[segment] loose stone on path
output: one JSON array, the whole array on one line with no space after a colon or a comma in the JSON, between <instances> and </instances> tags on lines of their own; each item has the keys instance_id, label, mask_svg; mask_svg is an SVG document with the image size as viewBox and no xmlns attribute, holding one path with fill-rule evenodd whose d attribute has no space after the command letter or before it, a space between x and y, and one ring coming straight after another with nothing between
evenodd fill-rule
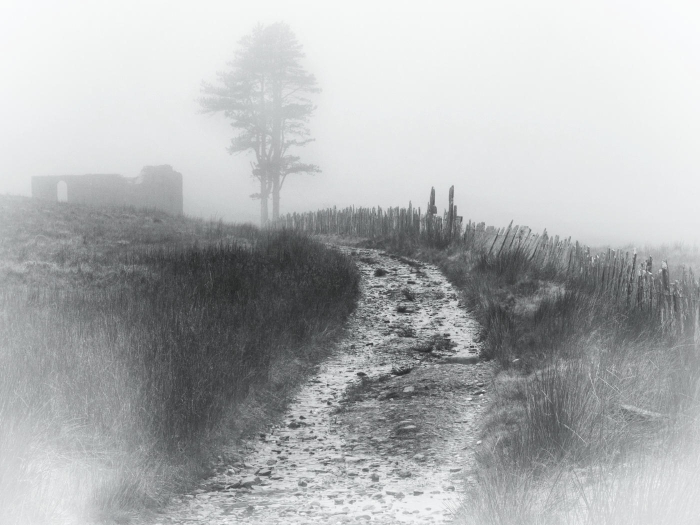
<instances>
[{"instance_id":1,"label":"loose stone on path","mask_svg":"<svg viewBox=\"0 0 700 525\"><path fill-rule=\"evenodd\" d=\"M458 497L456 490L471 467L473 450L478 447L475 429L483 405L482 400L491 371L487 364L478 362L477 326L460 305L455 291L435 267L420 262L417 267L375 250L339 248L352 254L362 272L362 296L349 324L347 337L300 389L284 417L259 436L244 443L232 444L235 459L229 460L223 452L213 470L213 476L193 493L176 499L156 521L140 523L179 525L341 523L397 524L448 523ZM430 348L428 352L413 349Z\"/></svg>"}]
</instances>

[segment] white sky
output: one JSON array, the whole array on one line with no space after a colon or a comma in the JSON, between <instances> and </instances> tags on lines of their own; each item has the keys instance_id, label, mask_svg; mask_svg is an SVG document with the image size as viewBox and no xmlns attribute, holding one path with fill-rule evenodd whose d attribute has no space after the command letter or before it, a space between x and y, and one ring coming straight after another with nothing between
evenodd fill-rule
<instances>
[{"instance_id":1,"label":"white sky","mask_svg":"<svg viewBox=\"0 0 700 525\"><path fill-rule=\"evenodd\" d=\"M303 160L321 165L322 175L289 177L282 194L282 211L303 211L333 205L425 206L431 185L436 187L439 209L444 208L449 186L454 183L459 215L501 227L511 220L589 243L700 241L700 176L700 9L692 3L606 0L567 1L395 2L251 2L79 1L33 2L0 0L0 193L29 195L31 175L102 173L136 176L144 165L170 164L184 175L186 213L235 220L258 220L260 203L247 197L257 191L246 156L231 157L226 151L232 131L222 116L200 115L197 102L201 80L212 81L256 23L288 22L307 52L306 68L315 74L323 91L315 100L319 107L310 124L316 142L300 151Z\"/></svg>"}]
</instances>

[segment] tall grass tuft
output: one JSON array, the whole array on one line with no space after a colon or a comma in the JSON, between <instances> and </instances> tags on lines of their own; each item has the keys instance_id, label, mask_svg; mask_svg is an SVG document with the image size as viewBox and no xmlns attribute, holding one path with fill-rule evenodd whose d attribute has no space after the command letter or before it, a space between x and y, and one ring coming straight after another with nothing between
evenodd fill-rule
<instances>
[{"instance_id":1,"label":"tall grass tuft","mask_svg":"<svg viewBox=\"0 0 700 525\"><path fill-rule=\"evenodd\" d=\"M664 332L648 310L628 309L625 304L611 302L604 294L562 269L524 256L518 249L489 253L490 246L468 245L437 249L433 246L414 244L402 252L437 263L462 293L462 301L480 323L481 358L495 362L497 372L490 390L492 400L482 425L482 444L476 451L475 483L466 484L463 502L457 513L457 523L486 524L696 523L698 513L697 492L700 457L698 425L700 410L700 352L697 342ZM690 253L681 246L673 246L673 254L680 262L697 261L697 249ZM654 250L656 261L661 251Z\"/></svg>"},{"instance_id":2,"label":"tall grass tuft","mask_svg":"<svg viewBox=\"0 0 700 525\"><path fill-rule=\"evenodd\" d=\"M477 255L473 270L479 273L493 276L509 285L515 284L522 274L529 269L530 265L529 257L523 249L515 248L517 249L503 251L495 255L484 253Z\"/></svg>"},{"instance_id":3,"label":"tall grass tuft","mask_svg":"<svg viewBox=\"0 0 700 525\"><path fill-rule=\"evenodd\" d=\"M195 244L175 242L176 236L139 246L128 245L112 253L110 260L89 264L85 258L71 271L81 286L44 286L45 278L13 277L0 291L0 523L79 522L157 506L197 472L211 440L230 419L251 391L276 381L287 359L308 360L319 354L313 341L337 331L355 304L359 278L353 263L340 253L295 233L236 230L237 241L229 238L231 227L222 227ZM92 285L79 272L93 274ZM70 260L75 254L66 250L63 257Z\"/></svg>"}]
</instances>

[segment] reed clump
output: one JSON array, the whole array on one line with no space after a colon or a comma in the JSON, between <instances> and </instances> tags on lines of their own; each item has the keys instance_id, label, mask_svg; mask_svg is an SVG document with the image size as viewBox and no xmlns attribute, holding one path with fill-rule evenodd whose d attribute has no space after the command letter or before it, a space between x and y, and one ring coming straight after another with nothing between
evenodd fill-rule
<instances>
[{"instance_id":1,"label":"reed clump","mask_svg":"<svg viewBox=\"0 0 700 525\"><path fill-rule=\"evenodd\" d=\"M700 268L700 250L678 243L634 251L633 246L596 249L519 225L497 228L462 220L457 211L452 186L444 213L438 214L433 188L426 208L345 208L290 215L280 221L289 228L326 235L366 238L365 244L437 263L463 294L462 301L481 324L481 357L497 363L491 405L483 427L476 482L469 485L457 522L481 524L638 523L695 523L700 514L698 424L700 407L700 283L691 270Z\"/></svg>"},{"instance_id":2,"label":"reed clump","mask_svg":"<svg viewBox=\"0 0 700 525\"><path fill-rule=\"evenodd\" d=\"M463 290L464 300L481 324L482 358L496 360L499 371L494 379L492 403L482 429L483 444L477 454L477 484L470 485L459 513L459 523L686 523L700 508L675 495L666 502L648 501L663 479L663 493L689 493L690 484L698 481L700 451L697 446L700 364L700 354L694 340L681 330L668 330L657 310L627 306L625 301L610 301L610 289L590 286L590 281L564 271L522 259L516 254L487 255L467 250L440 253L427 252ZM653 521L662 515L672 521ZM645 511L638 509L643 500Z\"/></svg>"},{"instance_id":3,"label":"reed clump","mask_svg":"<svg viewBox=\"0 0 700 525\"><path fill-rule=\"evenodd\" d=\"M49 522L65 516L77 520L115 517L158 505L202 473L212 443L226 425L228 434L244 432L237 410L256 391L270 388L284 398L294 386L281 383L299 380L285 371L291 362L312 364L323 352L319 345L337 333L356 302L359 277L353 264L345 256L302 235L286 231L266 232L252 228L158 216L158 222L139 210L109 211L119 219L101 218L102 211L79 207L39 204L13 198L2 200L3 250L0 299L0 521L18 523ZM92 237L84 233L92 217Z\"/></svg>"},{"instance_id":4,"label":"reed clump","mask_svg":"<svg viewBox=\"0 0 700 525\"><path fill-rule=\"evenodd\" d=\"M505 234L503 244L466 235L447 247L438 248L419 239L399 244L392 238L372 243L437 264L462 292L462 301L480 323L481 358L495 362L497 371L490 390L492 399L481 429L481 443L476 453L475 483L467 483L462 506L456 511L458 524L610 523L690 523L700 511L695 488L700 477L698 437L700 406L700 351L694 336L692 313L697 306L697 284L689 267L700 264L696 249L673 245L672 255L684 264L662 264L659 272L652 272L651 261L663 258L662 248L653 248L645 259L619 250L597 257L569 242L547 245L547 256L541 251L524 249L516 234ZM675 284L668 275L680 278Z\"/></svg>"}]
</instances>

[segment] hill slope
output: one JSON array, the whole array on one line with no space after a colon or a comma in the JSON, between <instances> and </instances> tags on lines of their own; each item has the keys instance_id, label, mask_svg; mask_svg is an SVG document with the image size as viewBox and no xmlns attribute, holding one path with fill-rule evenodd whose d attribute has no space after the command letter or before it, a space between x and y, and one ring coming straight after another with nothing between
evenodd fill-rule
<instances>
[{"instance_id":1,"label":"hill slope","mask_svg":"<svg viewBox=\"0 0 700 525\"><path fill-rule=\"evenodd\" d=\"M195 478L217 439L250 430L270 408L283 404L297 379L323 354L319 342L338 331L356 302L358 275L354 266L345 256L299 235L210 222L133 209L99 209L0 196L0 419L0 522L81 522L122 517L135 509L157 505Z\"/></svg>"}]
</instances>

